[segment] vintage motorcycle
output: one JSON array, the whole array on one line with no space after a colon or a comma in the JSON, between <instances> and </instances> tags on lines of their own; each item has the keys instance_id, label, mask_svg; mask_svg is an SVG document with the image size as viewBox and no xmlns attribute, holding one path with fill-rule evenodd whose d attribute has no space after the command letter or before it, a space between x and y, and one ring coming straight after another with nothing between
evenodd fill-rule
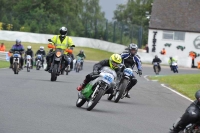
<instances>
[{"instance_id":1,"label":"vintage motorcycle","mask_svg":"<svg viewBox=\"0 0 200 133\"><path fill-rule=\"evenodd\" d=\"M76 102L76 106L79 107L81 107L87 100L87 110L89 111L93 109L99 101L104 94L115 84L115 80L117 76L115 71L113 70L109 67L103 67L98 75L94 75L95 80L90 81L82 91L78 93L78 98Z\"/></svg>"}]
</instances>

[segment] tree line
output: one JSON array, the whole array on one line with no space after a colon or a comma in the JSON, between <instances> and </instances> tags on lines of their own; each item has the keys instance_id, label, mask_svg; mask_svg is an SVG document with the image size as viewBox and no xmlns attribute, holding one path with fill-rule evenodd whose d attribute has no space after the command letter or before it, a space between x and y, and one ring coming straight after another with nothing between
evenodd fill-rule
<instances>
[{"instance_id":1,"label":"tree line","mask_svg":"<svg viewBox=\"0 0 200 133\"><path fill-rule=\"evenodd\" d=\"M126 45L132 42L138 43L139 32L142 32L142 44L145 44L147 41L147 37L148 19L146 19L145 12L151 10L151 4L152 0L130 0L125 4L118 5L117 9L114 12L114 16L113 21L107 21L105 17L105 13L101 11L101 8L99 4L99 0L8 0L1 0L0 5L0 30L8 30L30 32L36 33L53 34L58 34L58 28L65 25L68 29L68 34L71 36L76 36L94 38L119 43Z\"/></svg>"}]
</instances>

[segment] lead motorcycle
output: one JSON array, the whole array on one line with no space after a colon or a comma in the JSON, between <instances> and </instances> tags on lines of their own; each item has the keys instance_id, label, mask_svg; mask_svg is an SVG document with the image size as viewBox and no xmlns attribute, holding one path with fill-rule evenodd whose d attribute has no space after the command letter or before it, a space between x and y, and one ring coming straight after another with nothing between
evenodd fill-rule
<instances>
[{"instance_id":1,"label":"lead motorcycle","mask_svg":"<svg viewBox=\"0 0 200 133\"><path fill-rule=\"evenodd\" d=\"M118 103L120 99L122 99L126 96L127 92L127 88L129 85L131 81L131 78L134 77L134 73L133 72L137 73L138 75L138 71L134 70L133 70L130 68L125 68L122 74L120 74L117 81L116 88L114 89L114 93L112 94L108 94L108 95L107 99L110 100L112 100L113 96L114 98L114 102L117 103Z\"/></svg>"},{"instance_id":2,"label":"lead motorcycle","mask_svg":"<svg viewBox=\"0 0 200 133\"><path fill-rule=\"evenodd\" d=\"M81 107L87 100L87 110L89 111L93 109L99 101L104 94L115 84L115 80L117 76L115 71L113 70L109 67L103 67L101 70L99 75L94 75L94 79L95 77L97 78L89 82L86 86L82 91L78 93L78 98L76 102L76 106L79 107Z\"/></svg>"},{"instance_id":3,"label":"lead motorcycle","mask_svg":"<svg viewBox=\"0 0 200 133\"><path fill-rule=\"evenodd\" d=\"M49 48L55 49L55 51L53 57L53 58L49 72L51 73L51 81L55 81L57 80L57 76L59 76L61 72L61 70L63 67L62 68L63 63L62 62L64 51L68 52L72 52L71 51L67 49L63 50L64 49L56 48L57 43L56 45L51 39L48 39L49 42L54 43L54 45L48 45ZM74 45L70 47L75 47Z\"/></svg>"}]
</instances>

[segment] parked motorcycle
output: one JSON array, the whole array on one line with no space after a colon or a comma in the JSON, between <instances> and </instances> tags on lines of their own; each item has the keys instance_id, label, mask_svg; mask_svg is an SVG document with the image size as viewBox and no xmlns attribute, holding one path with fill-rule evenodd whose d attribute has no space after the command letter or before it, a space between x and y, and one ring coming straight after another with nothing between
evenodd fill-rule
<instances>
[{"instance_id":1,"label":"parked motorcycle","mask_svg":"<svg viewBox=\"0 0 200 133\"><path fill-rule=\"evenodd\" d=\"M26 64L27 72L30 72L30 70L32 66L31 61L32 57L29 55L27 55L26 58Z\"/></svg>"},{"instance_id":2,"label":"parked motorcycle","mask_svg":"<svg viewBox=\"0 0 200 133\"><path fill-rule=\"evenodd\" d=\"M76 105L77 107L81 107L86 101L88 102L87 105L87 110L89 111L93 109L99 101L104 94L109 90L113 83L115 83L115 80L117 76L115 71L108 67L103 67L99 75L94 75L94 79L95 77L97 78L88 83L84 89L80 92L79 91L77 102L76 100Z\"/></svg>"},{"instance_id":3,"label":"parked motorcycle","mask_svg":"<svg viewBox=\"0 0 200 133\"><path fill-rule=\"evenodd\" d=\"M16 51L14 51L13 54L13 64L12 68L14 72L14 74L18 74L20 70L21 66L21 60L20 62L21 58L20 52Z\"/></svg>"},{"instance_id":4,"label":"parked motorcycle","mask_svg":"<svg viewBox=\"0 0 200 133\"><path fill-rule=\"evenodd\" d=\"M138 71L134 70L133 70L130 68L125 68L122 74L120 74L120 77L119 75L117 82L115 90L114 88L114 93L112 94L108 94L107 100L108 98L108 100L112 100L113 96L114 97L114 101L115 103L119 102L119 100L124 98L126 96L127 92L127 88L129 84L132 81L130 80L134 75L133 71L134 73L135 71L138 75Z\"/></svg>"},{"instance_id":5,"label":"parked motorcycle","mask_svg":"<svg viewBox=\"0 0 200 133\"><path fill-rule=\"evenodd\" d=\"M36 70L40 70L40 69L42 66L42 57L43 59L42 55L38 54L36 57Z\"/></svg>"}]
</instances>

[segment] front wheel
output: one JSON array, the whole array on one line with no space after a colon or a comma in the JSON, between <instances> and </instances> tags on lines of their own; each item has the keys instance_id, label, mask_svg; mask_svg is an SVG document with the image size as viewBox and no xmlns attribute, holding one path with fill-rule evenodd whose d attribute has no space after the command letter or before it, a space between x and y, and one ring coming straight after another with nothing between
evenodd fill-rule
<instances>
[{"instance_id":1,"label":"front wheel","mask_svg":"<svg viewBox=\"0 0 200 133\"><path fill-rule=\"evenodd\" d=\"M30 72L30 66L28 62L27 65L27 72Z\"/></svg>"},{"instance_id":2,"label":"front wheel","mask_svg":"<svg viewBox=\"0 0 200 133\"><path fill-rule=\"evenodd\" d=\"M101 89L96 92L94 93L96 93L94 99L92 98L88 101L87 108L88 111L91 111L96 105L101 98L105 91L102 89Z\"/></svg>"},{"instance_id":3,"label":"front wheel","mask_svg":"<svg viewBox=\"0 0 200 133\"><path fill-rule=\"evenodd\" d=\"M120 83L119 87L119 91L118 89L114 97L114 102L117 103L118 103L120 99L124 93L127 87L129 81L126 79L122 79L124 80Z\"/></svg>"},{"instance_id":4,"label":"front wheel","mask_svg":"<svg viewBox=\"0 0 200 133\"><path fill-rule=\"evenodd\" d=\"M56 81L57 79L57 72L58 64L54 64L51 74L51 81Z\"/></svg>"},{"instance_id":5,"label":"front wheel","mask_svg":"<svg viewBox=\"0 0 200 133\"><path fill-rule=\"evenodd\" d=\"M18 64L15 62L14 61L13 68L14 74L18 74Z\"/></svg>"},{"instance_id":6,"label":"front wheel","mask_svg":"<svg viewBox=\"0 0 200 133\"><path fill-rule=\"evenodd\" d=\"M36 66L36 70L39 70L40 68L40 63L41 62L37 61Z\"/></svg>"},{"instance_id":7,"label":"front wheel","mask_svg":"<svg viewBox=\"0 0 200 133\"><path fill-rule=\"evenodd\" d=\"M82 99L78 97L77 102L76 100L76 105L77 107L81 107L86 101L86 99Z\"/></svg>"}]
</instances>

